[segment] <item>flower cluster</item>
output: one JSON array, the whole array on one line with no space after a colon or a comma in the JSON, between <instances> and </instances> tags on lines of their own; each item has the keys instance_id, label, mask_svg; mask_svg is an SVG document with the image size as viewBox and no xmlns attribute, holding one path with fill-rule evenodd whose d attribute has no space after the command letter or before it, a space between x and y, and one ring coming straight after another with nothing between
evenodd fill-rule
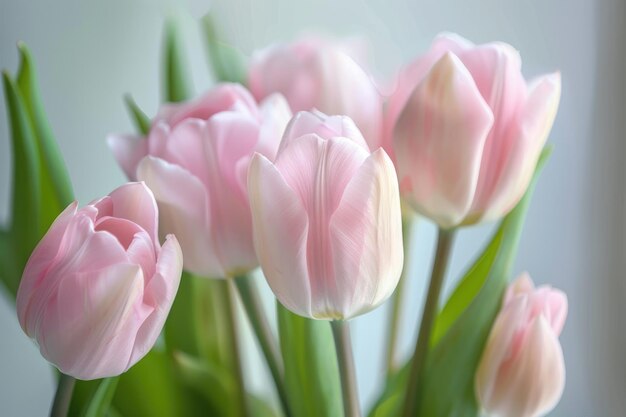
<instances>
[{"instance_id":1,"label":"flower cluster","mask_svg":"<svg viewBox=\"0 0 626 417\"><path fill-rule=\"evenodd\" d=\"M25 268L17 297L18 318L25 332L38 342L42 355L66 374L82 379L116 376L128 370L154 346L174 301L183 268L196 276L233 281L259 267L280 304L299 316L333 322L340 364L345 346L340 323L376 308L394 292L405 268L403 231L410 209L436 223L445 236L459 227L504 218L524 196L555 118L560 98L560 73L544 75L528 82L523 78L519 53L504 42L476 45L454 34L437 36L430 49L397 73L394 91L388 96L381 94L359 55L346 44L311 37L257 51L249 63L247 85L220 83L195 100L165 104L151 122L147 135L110 135L110 149L131 182L79 210L75 202L62 212L33 252ZM525 274L508 288L479 363L474 365L476 398L486 412L499 416L535 417L549 412L559 400L565 381L563 355L558 339L566 317L566 295L548 287L536 288ZM444 268L437 258L407 386L420 392ZM407 390L404 415L415 415L425 401ZM351 404L350 387L343 386L346 417L358 416L358 405ZM280 372L273 369L280 394Z\"/></svg>"}]
</instances>

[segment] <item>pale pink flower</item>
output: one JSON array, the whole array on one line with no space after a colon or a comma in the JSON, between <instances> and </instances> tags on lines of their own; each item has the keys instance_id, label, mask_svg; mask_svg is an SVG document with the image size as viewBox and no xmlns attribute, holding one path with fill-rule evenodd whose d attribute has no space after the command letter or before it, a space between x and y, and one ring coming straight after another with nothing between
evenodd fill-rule
<instances>
[{"instance_id":1,"label":"pale pink flower","mask_svg":"<svg viewBox=\"0 0 626 417\"><path fill-rule=\"evenodd\" d=\"M129 177L144 180L154 193L160 209L161 230L165 233L174 233L180 241L185 257L185 269L202 276L221 278L244 272L258 266L252 240L252 228L246 181L249 162L254 152L258 152L273 160L285 127L291 116L288 105L280 95L271 95L259 105L244 87L233 84L221 84L196 100L187 103L167 105L160 110L147 137L109 136L109 144L120 164Z\"/></svg>"},{"instance_id":2,"label":"pale pink flower","mask_svg":"<svg viewBox=\"0 0 626 417\"><path fill-rule=\"evenodd\" d=\"M151 192L143 183L130 183L120 187L107 196L78 210L76 201L67 207L57 218L33 252L25 268L17 296L17 310L19 321L25 333L37 342L42 355L66 374L85 380L114 376L123 373L141 359L153 346L163 326L177 291L182 271L182 253L176 237L168 235L162 248L158 240L157 205Z\"/></svg>"},{"instance_id":3,"label":"pale pink flower","mask_svg":"<svg viewBox=\"0 0 626 417\"><path fill-rule=\"evenodd\" d=\"M346 116L329 116L319 113L300 112L289 124L275 162L257 153L252 160L248 180L253 219L255 245L263 271L271 288L281 303L296 314L319 319L345 319L367 312L382 303L395 289L403 265L401 218L398 183L392 162L382 148L370 153L363 137L352 121Z\"/></svg>"},{"instance_id":4,"label":"pale pink flower","mask_svg":"<svg viewBox=\"0 0 626 417\"><path fill-rule=\"evenodd\" d=\"M560 97L561 83L559 73L543 75L527 83L521 72L521 61L518 52L509 45L502 43L491 43L477 46L456 35L442 35L435 40L429 52L415 61L399 74L397 91L390 97L385 124L385 147L393 146L402 194L415 209L445 228L500 218L513 208L525 192L556 115Z\"/></svg>"},{"instance_id":5,"label":"pale pink flower","mask_svg":"<svg viewBox=\"0 0 626 417\"><path fill-rule=\"evenodd\" d=\"M249 71L249 87L256 99L261 99L273 93L278 92L284 95L289 103L293 112L318 110L328 114L340 114L350 116L359 127L372 150L381 146L382 120L382 98L370 76L357 61L355 51L345 43L313 37L305 37L288 44L276 44L256 52L253 56Z\"/></svg>"},{"instance_id":6,"label":"pale pink flower","mask_svg":"<svg viewBox=\"0 0 626 417\"><path fill-rule=\"evenodd\" d=\"M489 415L503 417L536 417L545 415L555 407L563 392L565 381L565 368L563 354L558 338L563 328L567 313L567 297L563 292L546 286L536 288L528 275L524 273L509 286L504 299L502 308L495 321L490 334L477 371L475 386L477 398L482 407Z\"/></svg>"}]
</instances>

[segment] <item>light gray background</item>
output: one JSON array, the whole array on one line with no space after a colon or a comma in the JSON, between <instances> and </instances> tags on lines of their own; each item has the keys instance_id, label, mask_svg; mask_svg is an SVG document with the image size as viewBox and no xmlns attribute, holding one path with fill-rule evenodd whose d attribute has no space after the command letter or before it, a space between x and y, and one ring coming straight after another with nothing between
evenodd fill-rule
<instances>
[{"instance_id":1,"label":"light gray background","mask_svg":"<svg viewBox=\"0 0 626 417\"><path fill-rule=\"evenodd\" d=\"M528 270L537 282L553 284L569 293L570 313L562 338L568 373L566 390L554 416L622 416L626 407L626 298L624 238L626 128L625 95L625 0L586 1L452 0L438 1L364 0L322 0L303 2L291 0L232 0L212 4L228 39L247 53L274 40L287 40L306 29L319 29L335 35L365 35L370 39L373 63L381 76L424 50L439 31L455 31L477 42L504 40L520 49L527 77L558 69L562 70L563 92L559 114L550 140L557 147L542 176L527 221L516 267L517 271ZM132 130L121 101L124 92L132 92L141 106L150 114L155 114L158 96L161 30L164 16L174 13L185 25L186 55L193 64L196 92L208 88L209 78L199 32L193 20L208 11L212 3L196 1L178 4L172 1L126 0L92 1L0 0L0 66L15 72L17 64L16 40L25 40L31 48L37 61L43 98L75 186L77 198L83 203L107 193L125 180L103 141L107 132ZM12 304L0 296L0 416L45 416L54 389L49 367L19 328ZM381 340L386 312L383 308L354 321L354 338L359 381L364 404L370 404L381 377ZM411 270L411 301L407 304L402 347L404 354L409 353L433 246L434 228L425 221L418 225ZM461 231L454 251L450 282L457 278L485 241L493 226L487 225ZM4 105L0 103L0 221L8 218L10 168L8 130ZM252 383L256 390L265 391L264 370L259 364L253 340L247 335Z\"/></svg>"}]
</instances>

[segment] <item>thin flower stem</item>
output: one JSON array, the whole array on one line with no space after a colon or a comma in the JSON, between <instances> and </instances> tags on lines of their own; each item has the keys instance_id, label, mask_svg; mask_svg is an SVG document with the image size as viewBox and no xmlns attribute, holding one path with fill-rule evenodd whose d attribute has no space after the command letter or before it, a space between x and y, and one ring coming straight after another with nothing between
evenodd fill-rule
<instances>
[{"instance_id":1,"label":"thin flower stem","mask_svg":"<svg viewBox=\"0 0 626 417\"><path fill-rule=\"evenodd\" d=\"M256 286L251 277L246 275L235 277L234 281L248 318L258 341L275 384L276 390L284 412L285 417L291 416L288 400L287 392L284 381L284 369L276 339L272 332Z\"/></svg>"},{"instance_id":2,"label":"thin flower stem","mask_svg":"<svg viewBox=\"0 0 626 417\"><path fill-rule=\"evenodd\" d=\"M344 412L344 417L361 417L358 395L354 361L353 356L348 321L331 321L331 326L335 344L342 388L342 392Z\"/></svg>"},{"instance_id":3,"label":"thin flower stem","mask_svg":"<svg viewBox=\"0 0 626 417\"><path fill-rule=\"evenodd\" d=\"M403 215L402 222L403 245L404 251L404 264L401 276L393 295L389 320L387 342L385 357L386 374L388 379L396 369L395 357L397 348L398 338L398 333L401 322L401 315L404 298L404 292L406 277L408 270L408 260L410 257L410 249L412 237L412 229L414 216L410 214Z\"/></svg>"},{"instance_id":4,"label":"thin flower stem","mask_svg":"<svg viewBox=\"0 0 626 417\"><path fill-rule=\"evenodd\" d=\"M61 373L58 383L56 392L49 417L67 417L76 380L71 376Z\"/></svg>"},{"instance_id":5,"label":"thin flower stem","mask_svg":"<svg viewBox=\"0 0 626 417\"><path fill-rule=\"evenodd\" d=\"M239 340L237 330L236 288L232 278L227 278L227 289L228 297L226 297L227 309L228 313L226 316L228 321L227 326L229 330L234 354L235 379L238 386L239 404L239 417L250 417L249 407L248 405L245 385L241 359Z\"/></svg>"},{"instance_id":6,"label":"thin flower stem","mask_svg":"<svg viewBox=\"0 0 626 417\"><path fill-rule=\"evenodd\" d=\"M415 349L412 359L408 383L406 389L403 412L402 417L412 417L416 415L420 405L419 391L422 381L424 368L430 344L430 340L432 329L437 313L441 289L445 277L454 236L454 230L446 230L440 228L438 234L437 247L427 296Z\"/></svg>"}]
</instances>

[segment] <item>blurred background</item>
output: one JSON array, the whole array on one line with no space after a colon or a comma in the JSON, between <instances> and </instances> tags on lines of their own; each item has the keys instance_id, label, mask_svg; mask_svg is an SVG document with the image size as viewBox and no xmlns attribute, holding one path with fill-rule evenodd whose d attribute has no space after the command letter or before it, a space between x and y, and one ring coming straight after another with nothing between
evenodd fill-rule
<instances>
[{"instance_id":1,"label":"blurred background","mask_svg":"<svg viewBox=\"0 0 626 417\"><path fill-rule=\"evenodd\" d=\"M155 114L159 100L162 27L165 17L174 16L184 25L185 55L192 65L195 91L200 92L212 84L197 20L211 9L226 40L246 53L275 41L288 41L303 32L318 30L333 36L365 36L369 42L370 61L378 76L390 76L394 69L426 50L433 37L441 31L455 31L477 43L502 39L521 51L526 78L557 69L562 70L563 90L559 113L550 140L556 148L539 182L527 220L515 271L528 270L537 283L548 283L567 291L571 308L562 339L568 375L566 390L553 416L623 416L626 404L626 255L625 251L626 221L626 81L626 2L622 0L587 1L451 0L430 1L388 0L318 0L309 2L289 0L168 1L164 0L53 1L41 0L18 1L0 0L0 66L14 72L17 67L16 41L23 40L30 46L37 64L43 100L73 181L76 195L82 204L111 191L125 180L104 142L107 133L132 130L121 96L130 91L147 114ZM51 369L19 327L13 305L0 294L0 414L4 416L41 416L47 413L54 390ZM370 405L382 380L382 345L387 309L381 308L354 321L353 334L362 402ZM401 348L404 356L411 350L433 249L435 228L425 220L416 225ZM464 229L456 240L448 283L448 291L487 240L494 225ZM0 222L7 221L10 198L10 141L4 104L0 101ZM256 345L244 327L250 381L256 391L265 392L265 369L260 365ZM271 311L271 294L263 288Z\"/></svg>"}]
</instances>

